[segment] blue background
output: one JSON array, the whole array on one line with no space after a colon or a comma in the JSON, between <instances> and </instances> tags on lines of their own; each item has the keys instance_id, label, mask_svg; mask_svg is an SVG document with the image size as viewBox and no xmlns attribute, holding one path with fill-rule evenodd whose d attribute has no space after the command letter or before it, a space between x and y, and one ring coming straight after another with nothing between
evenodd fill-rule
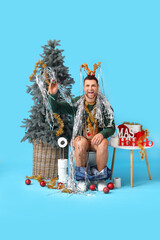
<instances>
[{"instance_id":1,"label":"blue background","mask_svg":"<svg viewBox=\"0 0 160 240\"><path fill-rule=\"evenodd\" d=\"M1 1L0 13L1 31L0 43L1 89L0 100L1 104L0 173L0 212L1 236L5 239L43 239L56 238L63 239L68 238L72 239L93 238L122 239L158 238L159 229L160 199L160 166L159 162L160 150L160 117L159 106L160 72L159 68L160 64L160 1L147 1L103 0L93 1L47 1L18 1ZM115 120L117 125L124 121L139 122L150 131L150 138L154 143L154 147L148 150L148 155L152 179L149 181L145 162L140 159L138 151L134 153L134 187L130 188L130 168L129 151L117 150L114 172L114 176L122 178L122 188L113 191L107 195L98 192L88 195L66 195L41 187L36 181L30 186L24 185L25 175L32 175L32 144L19 142L24 135L24 129L20 127L22 119L30 116L28 112L33 104L31 96L26 93L26 85L30 85L28 78L34 67L35 62L40 59L42 47L50 39L61 40L61 49L64 49L65 63L76 82L72 89L75 95L79 95L79 69L81 64L87 62L91 68L94 63L101 61L106 95L115 111ZM111 166L111 158L113 149L110 148L108 165Z\"/></svg>"}]
</instances>

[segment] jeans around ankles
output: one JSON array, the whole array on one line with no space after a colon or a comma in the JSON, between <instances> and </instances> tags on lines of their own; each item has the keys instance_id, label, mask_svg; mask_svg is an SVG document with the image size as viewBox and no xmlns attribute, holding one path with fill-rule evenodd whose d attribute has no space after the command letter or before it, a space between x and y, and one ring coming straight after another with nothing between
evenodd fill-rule
<instances>
[{"instance_id":1,"label":"jeans around ankles","mask_svg":"<svg viewBox=\"0 0 160 240\"><path fill-rule=\"evenodd\" d=\"M101 180L105 180L109 178L110 178L111 174L111 170L106 166L101 172L98 171L96 167L91 167L87 169L87 178L91 181ZM77 182L78 181L80 180L84 180L85 179L86 167L76 167L75 172Z\"/></svg>"}]
</instances>

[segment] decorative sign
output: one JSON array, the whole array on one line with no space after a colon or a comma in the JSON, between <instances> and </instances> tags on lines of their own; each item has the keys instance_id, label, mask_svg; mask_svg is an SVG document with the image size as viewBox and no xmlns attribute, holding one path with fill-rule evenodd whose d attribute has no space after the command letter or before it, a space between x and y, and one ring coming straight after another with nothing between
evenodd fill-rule
<instances>
[{"instance_id":1,"label":"decorative sign","mask_svg":"<svg viewBox=\"0 0 160 240\"><path fill-rule=\"evenodd\" d=\"M142 130L142 129L141 125L138 125L122 124L117 127L117 132L119 140L119 146L137 146L139 147L140 145L144 147L152 147L153 145L153 141L151 141L147 138L148 136L148 130Z\"/></svg>"}]
</instances>

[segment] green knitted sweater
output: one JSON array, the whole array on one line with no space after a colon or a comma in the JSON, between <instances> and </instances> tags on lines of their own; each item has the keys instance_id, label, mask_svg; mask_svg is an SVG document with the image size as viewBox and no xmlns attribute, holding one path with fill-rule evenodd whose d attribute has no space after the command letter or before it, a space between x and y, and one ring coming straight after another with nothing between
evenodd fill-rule
<instances>
[{"instance_id":1,"label":"green knitted sweater","mask_svg":"<svg viewBox=\"0 0 160 240\"><path fill-rule=\"evenodd\" d=\"M66 101L62 101L58 102L57 99L58 94L54 94L56 95L49 95L48 100L51 106L53 112L59 114L68 114L72 115L73 119L76 114L77 108L76 106L72 106L68 103ZM110 127L98 128L98 133L100 133L105 137L103 138L107 138L114 134L115 130L115 126L114 122L112 127ZM92 111L95 104L91 105L90 104L86 107L88 107L89 111ZM72 100L73 103L77 102L80 98L80 96L73 99ZM105 121L104 122L106 127L108 124L108 122L106 118L105 117ZM85 111L85 119L87 119L88 115Z\"/></svg>"}]
</instances>

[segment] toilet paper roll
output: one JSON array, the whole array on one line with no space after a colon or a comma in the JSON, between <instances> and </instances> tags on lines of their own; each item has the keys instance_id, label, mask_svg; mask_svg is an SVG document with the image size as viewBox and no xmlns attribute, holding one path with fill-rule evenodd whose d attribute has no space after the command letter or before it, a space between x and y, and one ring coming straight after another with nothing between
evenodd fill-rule
<instances>
[{"instance_id":1,"label":"toilet paper roll","mask_svg":"<svg viewBox=\"0 0 160 240\"><path fill-rule=\"evenodd\" d=\"M59 182L66 183L67 183L68 177L68 175L63 175L65 176L60 176L58 177L59 181Z\"/></svg>"},{"instance_id":2,"label":"toilet paper roll","mask_svg":"<svg viewBox=\"0 0 160 240\"><path fill-rule=\"evenodd\" d=\"M58 179L59 178L63 179L64 177L64 179L68 177L68 174L64 174L62 175L58 175Z\"/></svg>"},{"instance_id":3,"label":"toilet paper roll","mask_svg":"<svg viewBox=\"0 0 160 240\"><path fill-rule=\"evenodd\" d=\"M77 190L81 192L83 192L87 191L87 187L85 181L79 181L77 186Z\"/></svg>"},{"instance_id":4,"label":"toilet paper roll","mask_svg":"<svg viewBox=\"0 0 160 240\"><path fill-rule=\"evenodd\" d=\"M67 175L67 170L69 169L65 168L58 168L58 173L59 177L60 175L64 176L62 175Z\"/></svg>"},{"instance_id":5,"label":"toilet paper roll","mask_svg":"<svg viewBox=\"0 0 160 240\"><path fill-rule=\"evenodd\" d=\"M67 168L68 166L68 159L58 159L58 169L61 168Z\"/></svg>"},{"instance_id":6,"label":"toilet paper roll","mask_svg":"<svg viewBox=\"0 0 160 240\"><path fill-rule=\"evenodd\" d=\"M120 188L121 186L121 178L114 178L113 181L115 189L116 188Z\"/></svg>"},{"instance_id":7,"label":"toilet paper roll","mask_svg":"<svg viewBox=\"0 0 160 240\"><path fill-rule=\"evenodd\" d=\"M106 181L102 182L99 182L97 186L98 190L99 191L103 191L104 187L106 187L108 185L104 182Z\"/></svg>"},{"instance_id":8,"label":"toilet paper roll","mask_svg":"<svg viewBox=\"0 0 160 240\"><path fill-rule=\"evenodd\" d=\"M63 148L67 146L67 139L63 137L60 137L58 140L58 144L60 148Z\"/></svg>"}]
</instances>

